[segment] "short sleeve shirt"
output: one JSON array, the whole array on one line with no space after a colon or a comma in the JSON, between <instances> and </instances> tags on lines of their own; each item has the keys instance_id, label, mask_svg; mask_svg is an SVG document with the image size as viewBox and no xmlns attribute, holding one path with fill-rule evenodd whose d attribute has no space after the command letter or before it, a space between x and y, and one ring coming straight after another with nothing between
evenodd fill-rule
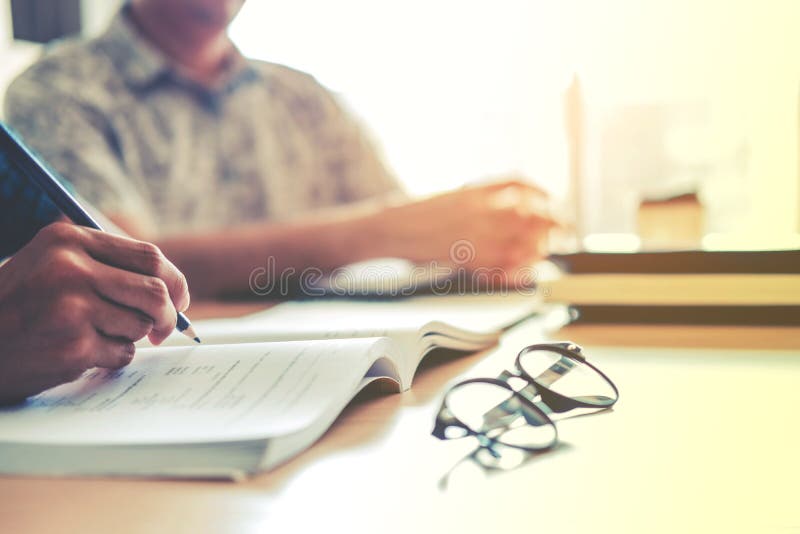
<instances>
[{"instance_id":1,"label":"short sleeve shirt","mask_svg":"<svg viewBox=\"0 0 800 534\"><path fill-rule=\"evenodd\" d=\"M7 120L86 199L107 215L119 215L134 221L146 234L162 236L189 231L220 229L258 220L288 220L318 209L397 193L400 189L363 130L332 93L307 74L276 64L246 59L236 52L219 84L212 90L181 77L166 58L141 35L123 8L103 35L90 41L61 43L22 75L10 86L5 103Z\"/></svg>"}]
</instances>

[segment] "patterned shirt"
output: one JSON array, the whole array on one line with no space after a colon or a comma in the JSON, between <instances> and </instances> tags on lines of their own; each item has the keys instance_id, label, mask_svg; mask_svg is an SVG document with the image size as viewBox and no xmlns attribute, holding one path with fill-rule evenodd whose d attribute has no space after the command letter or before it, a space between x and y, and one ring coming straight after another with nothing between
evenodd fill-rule
<instances>
[{"instance_id":1,"label":"patterned shirt","mask_svg":"<svg viewBox=\"0 0 800 534\"><path fill-rule=\"evenodd\" d=\"M400 189L358 124L323 86L309 75L277 64L244 59L237 50L214 90L183 79L162 53L141 35L123 7L104 35L90 41L62 43L17 79L9 88L5 102L8 121L90 202L104 213L126 217L151 236L224 228L256 220L286 220L316 209L388 195Z\"/></svg>"}]
</instances>

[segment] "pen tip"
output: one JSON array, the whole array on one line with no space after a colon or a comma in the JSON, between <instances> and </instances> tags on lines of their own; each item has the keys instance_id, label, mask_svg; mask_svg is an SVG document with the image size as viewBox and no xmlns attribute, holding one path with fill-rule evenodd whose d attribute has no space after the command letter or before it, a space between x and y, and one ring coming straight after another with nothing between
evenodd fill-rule
<instances>
[{"instance_id":1,"label":"pen tip","mask_svg":"<svg viewBox=\"0 0 800 534\"><path fill-rule=\"evenodd\" d=\"M201 341L197 334L193 328L192 325L188 325L185 329L181 331L184 335L190 339L192 339L197 343L201 343Z\"/></svg>"}]
</instances>

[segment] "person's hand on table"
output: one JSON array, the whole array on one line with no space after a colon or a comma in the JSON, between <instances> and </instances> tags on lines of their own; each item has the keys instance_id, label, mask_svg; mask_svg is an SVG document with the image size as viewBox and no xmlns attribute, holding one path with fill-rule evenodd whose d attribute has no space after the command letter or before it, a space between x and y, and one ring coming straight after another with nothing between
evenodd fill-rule
<instances>
[{"instance_id":1,"label":"person's hand on table","mask_svg":"<svg viewBox=\"0 0 800 534\"><path fill-rule=\"evenodd\" d=\"M557 224L548 213L546 193L533 185L517 180L506 181L486 185L467 187L426 199L389 208L378 215L378 223L387 243L404 257L419 263L433 261L462 265L467 269L498 268L511 272L546 256L547 234Z\"/></svg>"},{"instance_id":2,"label":"person's hand on table","mask_svg":"<svg viewBox=\"0 0 800 534\"><path fill-rule=\"evenodd\" d=\"M151 244L64 223L54 223L41 230L32 241L0 268L0 402L18 401L43 390L74 379L92 367L117 368L127 365L135 355L134 342L146 336L155 344L161 343L175 328L178 311L184 311L189 305L188 287L184 276Z\"/></svg>"}]
</instances>

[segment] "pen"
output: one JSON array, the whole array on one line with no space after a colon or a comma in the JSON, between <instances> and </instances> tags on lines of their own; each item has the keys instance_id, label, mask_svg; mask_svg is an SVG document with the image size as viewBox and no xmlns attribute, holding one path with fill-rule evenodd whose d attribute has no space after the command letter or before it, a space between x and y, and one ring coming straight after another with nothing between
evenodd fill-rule
<instances>
[{"instance_id":1,"label":"pen","mask_svg":"<svg viewBox=\"0 0 800 534\"><path fill-rule=\"evenodd\" d=\"M4 135L12 141L5 146L11 153L13 161L20 166L23 171L48 197L59 210L76 224L102 231L101 225L82 207L71 193L61 184L54 171L44 164L31 149L27 147L18 135L6 125L0 122L0 129ZM197 343L201 342L187 317L182 313L178 311L176 329Z\"/></svg>"}]
</instances>

